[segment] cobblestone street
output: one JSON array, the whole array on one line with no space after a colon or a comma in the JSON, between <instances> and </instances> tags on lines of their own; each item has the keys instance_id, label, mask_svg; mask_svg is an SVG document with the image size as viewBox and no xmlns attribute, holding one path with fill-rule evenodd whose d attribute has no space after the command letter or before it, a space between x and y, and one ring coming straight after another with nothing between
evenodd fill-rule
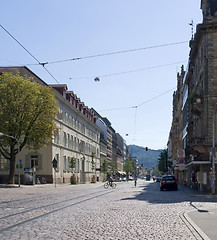
<instances>
[{"instance_id":1,"label":"cobblestone street","mask_svg":"<svg viewBox=\"0 0 217 240\"><path fill-rule=\"evenodd\" d=\"M203 239L194 229L183 215L184 213L195 210L195 208L206 209L210 209L216 207L216 199L211 199L192 190L180 188L179 191L160 191L158 183L139 180L135 189L132 182L117 183L117 189L104 189L102 183L81 185L57 185L57 188L52 185L24 186L20 188L0 188L0 220L0 240L17 239L89 239L98 240L103 239L107 240L112 239L118 240L119 239L168 239Z\"/></svg>"}]
</instances>

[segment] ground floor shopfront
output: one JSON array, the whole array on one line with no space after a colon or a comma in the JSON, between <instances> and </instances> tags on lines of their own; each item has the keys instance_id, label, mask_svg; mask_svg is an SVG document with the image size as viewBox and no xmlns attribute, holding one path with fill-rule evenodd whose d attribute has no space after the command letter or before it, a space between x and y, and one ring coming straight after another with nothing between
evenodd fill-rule
<instances>
[{"instance_id":1,"label":"ground floor shopfront","mask_svg":"<svg viewBox=\"0 0 217 240\"><path fill-rule=\"evenodd\" d=\"M189 163L185 165L184 169L179 170L179 167L175 168L175 169L174 173L180 184L186 185L192 188L199 190L203 192L211 192L213 181L212 167L210 162L208 161L195 161ZM217 191L217 186L216 188L216 193ZM215 180L215 184L216 186L216 182ZM216 175L215 178L216 180Z\"/></svg>"}]
</instances>

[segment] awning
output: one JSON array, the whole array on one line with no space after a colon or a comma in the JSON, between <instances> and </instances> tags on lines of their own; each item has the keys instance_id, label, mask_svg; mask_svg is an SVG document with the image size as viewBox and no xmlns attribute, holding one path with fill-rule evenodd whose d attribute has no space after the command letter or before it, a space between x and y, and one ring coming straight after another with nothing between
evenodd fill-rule
<instances>
[{"instance_id":1,"label":"awning","mask_svg":"<svg viewBox=\"0 0 217 240\"><path fill-rule=\"evenodd\" d=\"M187 164L186 163L186 167L192 165L204 165L205 164L209 165L212 163L209 161L193 161L191 162Z\"/></svg>"},{"instance_id":2,"label":"awning","mask_svg":"<svg viewBox=\"0 0 217 240\"><path fill-rule=\"evenodd\" d=\"M126 172L120 171L117 172L122 175L126 175Z\"/></svg>"}]
</instances>

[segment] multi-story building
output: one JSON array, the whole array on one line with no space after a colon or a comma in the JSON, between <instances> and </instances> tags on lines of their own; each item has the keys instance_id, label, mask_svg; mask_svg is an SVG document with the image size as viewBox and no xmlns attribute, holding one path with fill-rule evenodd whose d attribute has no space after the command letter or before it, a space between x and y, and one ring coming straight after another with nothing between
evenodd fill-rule
<instances>
[{"instance_id":1,"label":"multi-story building","mask_svg":"<svg viewBox=\"0 0 217 240\"><path fill-rule=\"evenodd\" d=\"M177 153L178 150L183 148L182 139L182 127L183 129L182 122L183 122L182 117L182 103L183 97L182 99L183 85L183 78L185 73L184 70L183 66L182 66L180 75L178 72L177 77L177 90L174 92L173 97L173 114L172 125L169 137L168 146L168 160L172 162L175 170L177 170L178 160ZM176 174L178 174L178 172L179 171L176 171ZM179 176L178 175L176 177L179 178Z\"/></svg>"},{"instance_id":2,"label":"multi-story building","mask_svg":"<svg viewBox=\"0 0 217 240\"><path fill-rule=\"evenodd\" d=\"M101 130L100 137L100 158L101 176L101 180L105 180L107 177L107 172L104 171L103 166L105 163L107 166L107 126L103 120L102 116L94 109L92 107L91 109L97 117L96 124L99 128Z\"/></svg>"},{"instance_id":3,"label":"multi-story building","mask_svg":"<svg viewBox=\"0 0 217 240\"><path fill-rule=\"evenodd\" d=\"M112 174L116 179L116 180L121 176L119 176L123 171L123 165L124 155L126 159L126 143L120 134L116 133L116 132L111 126L111 125L110 121L106 118L101 116L97 111L92 108L92 110L94 113L98 118L96 122L97 126L101 129L101 145L102 149L105 149L105 142L107 145L107 154L106 159L108 166L108 175ZM105 154L101 154L101 166L103 165L102 164L105 159Z\"/></svg>"},{"instance_id":4,"label":"multi-story building","mask_svg":"<svg viewBox=\"0 0 217 240\"><path fill-rule=\"evenodd\" d=\"M106 132L107 148L107 159L109 171L110 173L112 170L112 158L113 154L112 149L113 151L112 142L112 131L111 122L105 117L102 118L102 119L106 125L107 127Z\"/></svg>"},{"instance_id":5,"label":"multi-story building","mask_svg":"<svg viewBox=\"0 0 217 240\"><path fill-rule=\"evenodd\" d=\"M97 118L94 114L72 91L68 91L66 84L59 84L57 85L49 85L53 88L59 109L58 115L54 120L58 129L51 143L46 147L42 148L36 152L27 149L23 149L20 154L20 157L22 161L23 169L21 169L21 183L24 175L24 170L36 168L36 174L39 178L44 177L47 182L69 182L72 177L77 180L78 183L84 183L99 180L100 176L100 130L95 123ZM8 72L17 73L18 70L21 75L26 75L32 77L37 82L45 86L49 86L46 83L26 67L7 67L5 68L1 67L0 72ZM7 164L1 164L0 173L0 178L4 180L8 173ZM58 161L56 172L52 166L52 162L54 158ZM73 159L75 162L75 168L70 168L70 163Z\"/></svg>"},{"instance_id":6,"label":"multi-story building","mask_svg":"<svg viewBox=\"0 0 217 240\"><path fill-rule=\"evenodd\" d=\"M121 162L119 164L118 171L123 171L123 167L125 162L126 162L127 155L127 151L126 140L124 140L124 138L118 133L116 133L117 139L117 145L120 150L120 151L122 154Z\"/></svg>"},{"instance_id":7,"label":"multi-story building","mask_svg":"<svg viewBox=\"0 0 217 240\"><path fill-rule=\"evenodd\" d=\"M177 139L173 136L169 139L173 142L169 144L173 158L177 158L177 150L184 150L184 156L183 154L185 168L181 170L183 177L183 181L187 184L199 189L202 191L211 191L211 187L213 183L213 177L217 178L212 171L212 161L215 155L216 150L214 149L217 130L216 126L217 126L216 106L217 100L217 1L201 0L201 8L203 12L203 22L197 25L197 29L194 38L190 42L190 47L189 62L184 77L183 77L181 72L182 85L180 82L181 90L177 89L177 94L180 93L181 98L175 97L174 108L178 107L175 115L173 117L172 129L171 133L174 134L178 126ZM182 108L180 108L180 103L182 103Z\"/></svg>"}]
</instances>

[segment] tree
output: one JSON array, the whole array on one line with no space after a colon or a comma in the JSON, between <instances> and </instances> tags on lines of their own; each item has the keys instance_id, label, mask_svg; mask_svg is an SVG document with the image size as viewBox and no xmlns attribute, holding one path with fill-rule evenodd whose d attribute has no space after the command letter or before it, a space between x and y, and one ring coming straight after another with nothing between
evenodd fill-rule
<instances>
[{"instance_id":1,"label":"tree","mask_svg":"<svg viewBox=\"0 0 217 240\"><path fill-rule=\"evenodd\" d=\"M71 157L69 161L69 166L72 170L73 169L76 167L76 158L75 157Z\"/></svg>"},{"instance_id":2,"label":"tree","mask_svg":"<svg viewBox=\"0 0 217 240\"><path fill-rule=\"evenodd\" d=\"M112 160L111 162L108 162L109 174L109 175L113 177L115 174L115 164Z\"/></svg>"},{"instance_id":3,"label":"tree","mask_svg":"<svg viewBox=\"0 0 217 240\"><path fill-rule=\"evenodd\" d=\"M108 165L106 160L104 160L102 164L102 171L104 174L104 179L105 181L105 176L108 170Z\"/></svg>"},{"instance_id":4,"label":"tree","mask_svg":"<svg viewBox=\"0 0 217 240\"><path fill-rule=\"evenodd\" d=\"M157 168L158 168L159 171L163 173L163 172L167 172L168 170L168 163L167 158L168 160L168 154L167 149L165 149L161 151L159 155Z\"/></svg>"},{"instance_id":5,"label":"tree","mask_svg":"<svg viewBox=\"0 0 217 240\"><path fill-rule=\"evenodd\" d=\"M132 162L129 158L127 159L126 160L124 167L124 171L126 172L127 176L127 181L129 178L129 173L132 172L133 172L133 166Z\"/></svg>"},{"instance_id":6,"label":"tree","mask_svg":"<svg viewBox=\"0 0 217 240\"><path fill-rule=\"evenodd\" d=\"M10 161L10 169L8 183L14 183L15 159L18 152L18 146L20 151L25 146L36 151L37 150L46 145L51 141L52 135L55 128L54 119L57 113L58 109L52 88L43 86L35 82L32 78L25 76L20 76L18 72L16 75L6 72L0 75L0 132L8 135L14 137L14 139L6 136L1 137L0 153L4 156L4 158Z\"/></svg>"},{"instance_id":7,"label":"tree","mask_svg":"<svg viewBox=\"0 0 217 240\"><path fill-rule=\"evenodd\" d=\"M91 155L91 160L92 158L91 163L91 167L92 173L95 168L95 164L94 159L96 157L96 153L94 152L92 152Z\"/></svg>"},{"instance_id":8,"label":"tree","mask_svg":"<svg viewBox=\"0 0 217 240\"><path fill-rule=\"evenodd\" d=\"M92 172L93 172L95 168L95 164L94 159L96 157L96 153L94 152L92 152L91 155L91 160L92 158L91 163L91 168ZM95 178L95 175L93 175L91 181L93 183L97 182L96 181Z\"/></svg>"}]
</instances>

